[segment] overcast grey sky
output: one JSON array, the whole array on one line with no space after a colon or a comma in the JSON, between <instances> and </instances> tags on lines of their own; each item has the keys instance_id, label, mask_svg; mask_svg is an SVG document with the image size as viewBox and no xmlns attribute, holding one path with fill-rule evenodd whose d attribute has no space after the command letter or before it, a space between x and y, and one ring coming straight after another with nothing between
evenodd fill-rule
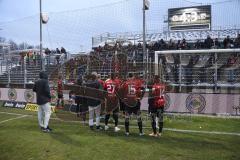
<instances>
[{"instance_id":1,"label":"overcast grey sky","mask_svg":"<svg viewBox=\"0 0 240 160\"><path fill-rule=\"evenodd\" d=\"M89 49L91 46L91 37L99 34L108 32L112 33L117 32L121 32L142 31L142 0L42 0L42 6L43 12L48 12L50 18L48 24L43 26L43 33L44 47L54 48L64 46L71 51L77 51L81 49ZM26 42L32 44L38 44L39 38L39 0L0 0L0 29L0 36L6 37L8 39L12 39L18 42ZM150 9L146 14L148 30L156 30L157 32L161 32L162 28L167 26L163 22L165 15L166 17L168 8L184 7L208 4L212 4L212 26L230 26L239 25L240 7L240 0L150 0ZM226 3L220 3L224 1Z\"/></svg>"},{"instance_id":2,"label":"overcast grey sky","mask_svg":"<svg viewBox=\"0 0 240 160\"><path fill-rule=\"evenodd\" d=\"M9 21L23 18L25 17L34 15L39 13L39 0L0 0L0 22ZM57 12L69 10L73 10L92 7L122 1L120 0L42 0L42 10L46 12Z\"/></svg>"}]
</instances>

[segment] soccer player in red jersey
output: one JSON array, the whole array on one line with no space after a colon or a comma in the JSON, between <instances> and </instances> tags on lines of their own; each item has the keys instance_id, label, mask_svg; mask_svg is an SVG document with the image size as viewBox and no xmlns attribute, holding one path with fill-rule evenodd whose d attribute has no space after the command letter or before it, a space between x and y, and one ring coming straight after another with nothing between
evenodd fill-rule
<instances>
[{"instance_id":1,"label":"soccer player in red jersey","mask_svg":"<svg viewBox=\"0 0 240 160\"><path fill-rule=\"evenodd\" d=\"M101 75L96 73L98 82L99 82L101 86L100 89L104 89L105 83L104 85L105 82L101 79Z\"/></svg>"},{"instance_id":2,"label":"soccer player in red jersey","mask_svg":"<svg viewBox=\"0 0 240 160\"><path fill-rule=\"evenodd\" d=\"M130 115L132 114L137 115L138 124L139 128L139 134L140 136L144 135L142 129L142 122L140 108L141 104L140 100L141 100L144 93L143 85L139 79L134 77L130 72L129 77L129 79L121 86L122 88L123 102L125 106L125 127L127 137L129 134L129 123Z\"/></svg>"},{"instance_id":3,"label":"soccer player in red jersey","mask_svg":"<svg viewBox=\"0 0 240 160\"><path fill-rule=\"evenodd\" d=\"M106 102L106 112L107 112L105 116L105 130L108 130L109 126L108 127L108 122L110 117L110 113L114 114L113 115L113 118L115 122L115 126L114 131L117 132L121 129L119 128L118 127L118 122L119 104L119 96L118 98L117 93L119 89L120 85L120 81L117 79L115 77L114 73L112 73L109 79L106 80L104 84L105 87L103 88L107 91Z\"/></svg>"},{"instance_id":4,"label":"soccer player in red jersey","mask_svg":"<svg viewBox=\"0 0 240 160\"><path fill-rule=\"evenodd\" d=\"M125 110L124 112L125 108L124 110L124 105L122 101L122 96L119 94L121 94L120 91L121 86L124 82L124 80L119 78L118 74L115 73L115 80L119 85L120 88L119 89L117 93L117 94L119 101L120 111L122 111L125 116Z\"/></svg>"},{"instance_id":5,"label":"soccer player in red jersey","mask_svg":"<svg viewBox=\"0 0 240 160\"><path fill-rule=\"evenodd\" d=\"M58 96L57 103L57 108L63 108L64 106L63 93L62 89L63 91L63 83L61 74L58 78L57 85L57 92ZM61 107L60 105L61 102Z\"/></svg>"},{"instance_id":6,"label":"soccer player in red jersey","mask_svg":"<svg viewBox=\"0 0 240 160\"><path fill-rule=\"evenodd\" d=\"M100 88L98 89L103 90L104 90L105 83L101 78L101 74L97 74L97 72L93 72L95 75L96 73L97 79L97 80L100 84ZM101 109L100 114L101 115L103 115L105 111L105 103L101 103L100 111Z\"/></svg>"},{"instance_id":7,"label":"soccer player in red jersey","mask_svg":"<svg viewBox=\"0 0 240 160\"><path fill-rule=\"evenodd\" d=\"M148 135L152 136L156 137L161 136L163 127L163 116L165 101L164 95L165 91L165 85L162 83L161 82L158 75L155 75L154 79L154 83L151 88L151 93L149 98L152 99L152 103L149 103L149 108L151 115L152 121L152 125L153 133L152 133ZM156 123L156 116L159 120L159 132L157 132Z\"/></svg>"}]
</instances>

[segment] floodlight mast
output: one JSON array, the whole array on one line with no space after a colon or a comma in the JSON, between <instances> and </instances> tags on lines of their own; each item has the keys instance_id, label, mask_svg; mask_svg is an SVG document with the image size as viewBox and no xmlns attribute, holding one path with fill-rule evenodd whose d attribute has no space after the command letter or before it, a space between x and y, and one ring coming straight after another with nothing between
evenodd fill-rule
<instances>
[{"instance_id":1,"label":"floodlight mast","mask_svg":"<svg viewBox=\"0 0 240 160\"><path fill-rule=\"evenodd\" d=\"M144 77L148 82L148 65L147 60L148 58L146 50L146 24L145 11L149 9L149 0L143 0L143 59L144 73Z\"/></svg>"},{"instance_id":2,"label":"floodlight mast","mask_svg":"<svg viewBox=\"0 0 240 160\"><path fill-rule=\"evenodd\" d=\"M40 49L41 63L41 68L44 72L45 71L44 60L43 54L42 51L42 0L39 0L40 5L39 3L40 9Z\"/></svg>"}]
</instances>

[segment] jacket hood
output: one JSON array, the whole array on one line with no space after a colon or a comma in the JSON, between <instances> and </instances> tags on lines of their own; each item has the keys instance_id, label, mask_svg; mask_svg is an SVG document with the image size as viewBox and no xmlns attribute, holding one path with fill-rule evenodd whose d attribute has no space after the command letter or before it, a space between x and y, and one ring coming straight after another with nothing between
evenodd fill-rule
<instances>
[{"instance_id":1,"label":"jacket hood","mask_svg":"<svg viewBox=\"0 0 240 160\"><path fill-rule=\"evenodd\" d=\"M39 74L40 79L48 79L48 75L45 73L47 72L41 71Z\"/></svg>"}]
</instances>

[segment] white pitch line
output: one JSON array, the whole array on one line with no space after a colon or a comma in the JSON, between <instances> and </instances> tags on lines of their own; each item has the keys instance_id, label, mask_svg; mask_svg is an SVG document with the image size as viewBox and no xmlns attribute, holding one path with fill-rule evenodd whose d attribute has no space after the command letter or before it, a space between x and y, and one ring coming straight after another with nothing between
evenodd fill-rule
<instances>
[{"instance_id":1,"label":"white pitch line","mask_svg":"<svg viewBox=\"0 0 240 160\"><path fill-rule=\"evenodd\" d=\"M178 129L172 128L163 128L163 132L164 130L167 131L179 132L186 133L193 133L208 134L223 135L229 135L240 136L240 133L232 132L226 132L210 131L205 131L189 130ZM149 129L153 129L150 127L144 127L142 128ZM132 128L139 128L136 126L132 126ZM124 127L124 125L120 125L118 126ZM131 129L131 126L130 127Z\"/></svg>"},{"instance_id":2,"label":"white pitch line","mask_svg":"<svg viewBox=\"0 0 240 160\"><path fill-rule=\"evenodd\" d=\"M224 135L229 135L240 136L240 133L232 132L227 132L211 131L205 131L191 130L187 130L172 128L163 128L163 130L176 132L189 133L194 133L207 134ZM6 120L0 122L0 124L5 122L17 119L23 118L29 116L33 116L31 115L27 115L14 113L6 112L0 112L1 115L1 113L4 114L14 115L18 115L21 117L18 117ZM80 121L68 121L57 118L52 118L50 119L59 120L65 122L69 122L72 123L70 122L74 123L72 122L84 123ZM151 127L142 127L146 129L151 129ZM139 128L136 126L132 126L132 128ZM124 127L124 125L120 125L118 126Z\"/></svg>"},{"instance_id":3,"label":"white pitch line","mask_svg":"<svg viewBox=\"0 0 240 160\"><path fill-rule=\"evenodd\" d=\"M0 114L5 114L14 115L21 116L26 114L21 114L8 112L0 112Z\"/></svg>"},{"instance_id":4,"label":"white pitch line","mask_svg":"<svg viewBox=\"0 0 240 160\"><path fill-rule=\"evenodd\" d=\"M225 135L231 135L240 136L240 133L230 132L226 132L212 131L204 131L190 130L186 130L171 128L164 128L163 130L171 131L176 132L191 133L195 133L210 134Z\"/></svg>"},{"instance_id":5,"label":"white pitch line","mask_svg":"<svg viewBox=\"0 0 240 160\"><path fill-rule=\"evenodd\" d=\"M9 119L1 121L0 120L0 124L10 121L23 118L29 116L27 115L24 115L14 118Z\"/></svg>"},{"instance_id":6,"label":"white pitch line","mask_svg":"<svg viewBox=\"0 0 240 160\"><path fill-rule=\"evenodd\" d=\"M227 132L211 131L205 131L191 130L187 130L172 128L163 128L163 130L176 132L189 133L193 133L208 134L223 135L227 135L240 136L240 133L232 132ZM78 123L82 123L83 125L83 122L81 121L68 121L60 119L55 119L58 120L59 120L63 122ZM153 129L150 127L144 127L142 128L149 129ZM139 128L136 126L132 126L132 128ZM123 128L126 126L122 125L117 125L123 127Z\"/></svg>"}]
</instances>

